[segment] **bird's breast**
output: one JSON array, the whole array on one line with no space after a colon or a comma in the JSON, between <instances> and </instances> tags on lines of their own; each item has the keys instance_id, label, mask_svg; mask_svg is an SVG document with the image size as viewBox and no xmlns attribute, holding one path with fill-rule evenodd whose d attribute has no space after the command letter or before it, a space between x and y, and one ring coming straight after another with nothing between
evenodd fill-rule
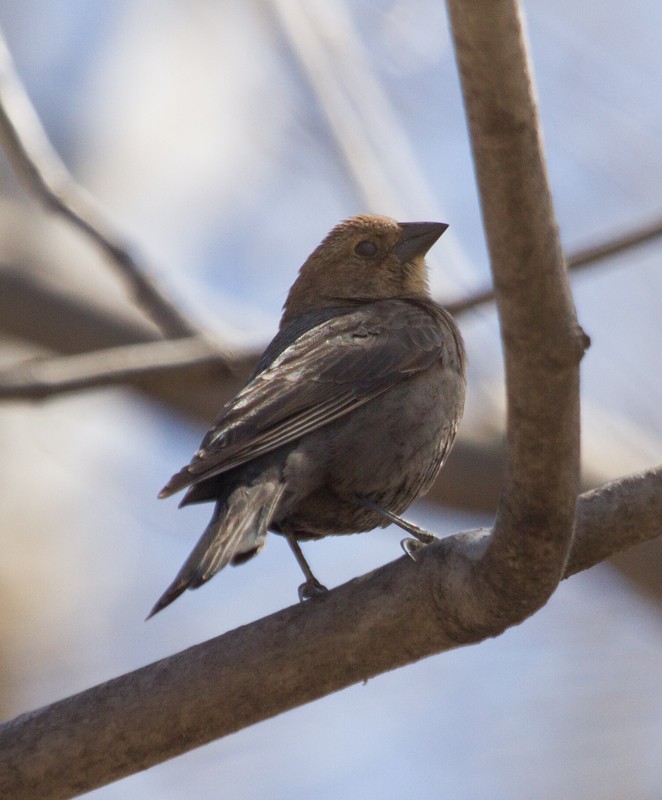
<instances>
[{"instance_id":1,"label":"bird's breast","mask_svg":"<svg viewBox=\"0 0 662 800\"><path fill-rule=\"evenodd\" d=\"M465 388L463 373L447 362L439 361L426 371L405 378L382 394L306 438L304 454L298 453L302 463L313 462L320 478L318 488L298 501L290 510L288 522L297 528L319 535L365 531L384 524L383 517L359 505L357 497L366 497L378 505L400 514L421 494L430 487L451 447L463 409Z\"/></svg>"}]
</instances>

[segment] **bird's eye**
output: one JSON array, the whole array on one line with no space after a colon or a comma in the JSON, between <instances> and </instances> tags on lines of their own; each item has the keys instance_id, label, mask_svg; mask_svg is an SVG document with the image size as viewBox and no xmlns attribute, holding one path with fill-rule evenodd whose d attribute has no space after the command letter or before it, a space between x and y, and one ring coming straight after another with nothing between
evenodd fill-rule
<instances>
[{"instance_id":1,"label":"bird's eye","mask_svg":"<svg viewBox=\"0 0 662 800\"><path fill-rule=\"evenodd\" d=\"M358 255L364 257L372 257L377 253L378 249L377 245L373 242L369 240L360 241L355 247L354 252Z\"/></svg>"}]
</instances>

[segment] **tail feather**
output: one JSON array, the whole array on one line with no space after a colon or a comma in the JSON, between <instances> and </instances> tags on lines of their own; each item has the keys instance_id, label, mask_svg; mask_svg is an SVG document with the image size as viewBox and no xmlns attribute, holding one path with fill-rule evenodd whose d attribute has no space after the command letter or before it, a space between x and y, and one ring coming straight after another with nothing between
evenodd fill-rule
<instances>
[{"instance_id":1,"label":"tail feather","mask_svg":"<svg viewBox=\"0 0 662 800\"><path fill-rule=\"evenodd\" d=\"M198 542L173 581L156 603L148 615L149 619L179 597L185 590L199 588L230 562L241 563L256 554L263 546L270 523L285 486L281 481L271 479L261 481L249 486L239 486L227 499L217 502L212 518Z\"/></svg>"}]
</instances>

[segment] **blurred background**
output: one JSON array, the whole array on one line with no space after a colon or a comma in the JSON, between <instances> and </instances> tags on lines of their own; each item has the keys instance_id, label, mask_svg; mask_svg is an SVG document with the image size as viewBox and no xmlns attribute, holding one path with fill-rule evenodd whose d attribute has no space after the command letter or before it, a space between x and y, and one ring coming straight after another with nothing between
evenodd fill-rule
<instances>
[{"instance_id":1,"label":"blurred background","mask_svg":"<svg viewBox=\"0 0 662 800\"><path fill-rule=\"evenodd\" d=\"M54 145L73 173L190 317L230 347L260 349L274 333L287 290L304 258L339 219L363 211L451 223L430 258L433 294L451 302L489 285L488 265L463 110L444 6L434 0L191 0L2 1L0 21L18 71ZM451 797L465 800L659 798L662 791L662 558L658 541L563 583L541 613L495 640L435 657L324 699L90 794L100 800L175 798L192 795L255 798ZM176 381L168 393L117 388L84 392L38 403L6 402L0 406L0 716L5 719L88 687L294 603L301 574L284 541L273 535L259 559L223 573L146 624L143 618L180 566L209 517L209 506L176 510L176 502L154 499L167 477L189 459L224 395L208 385L204 415ZM661 5L653 0L617 4L542 0L524 3L551 181L564 247L569 254L662 218ZM662 461L660 240L600 262L572 279L580 321L594 342L583 363L583 460L588 486ZM0 153L0 366L56 352L71 353L153 338L157 335L95 250L27 195ZM408 517L441 535L490 523L495 505L504 410L499 335L493 306L459 316L470 359L468 407L456 453L431 500L414 505ZM306 555L321 582L334 586L400 555L398 530L308 544Z\"/></svg>"}]
</instances>

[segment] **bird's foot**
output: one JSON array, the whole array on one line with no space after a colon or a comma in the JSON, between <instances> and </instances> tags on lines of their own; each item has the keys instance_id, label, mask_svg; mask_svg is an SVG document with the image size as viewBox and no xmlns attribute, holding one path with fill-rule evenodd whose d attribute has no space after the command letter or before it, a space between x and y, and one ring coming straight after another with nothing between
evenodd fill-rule
<instances>
[{"instance_id":1,"label":"bird's foot","mask_svg":"<svg viewBox=\"0 0 662 800\"><path fill-rule=\"evenodd\" d=\"M380 514L389 521L414 536L416 540L405 539L401 544L406 553L411 556L411 552L406 548L419 549L419 543L426 545L436 541L438 537L422 528L406 520L387 509L382 508L367 498L360 498L361 504ZM407 547L404 543L410 543Z\"/></svg>"},{"instance_id":2,"label":"bird's foot","mask_svg":"<svg viewBox=\"0 0 662 800\"><path fill-rule=\"evenodd\" d=\"M416 540L409 540L422 545L426 545L438 540L438 537L430 532L406 520L401 520L401 524L400 527L414 536Z\"/></svg>"},{"instance_id":3,"label":"bird's foot","mask_svg":"<svg viewBox=\"0 0 662 800\"><path fill-rule=\"evenodd\" d=\"M286 528L282 529L292 550L307 580L298 587L298 595L301 603L307 600L325 595L329 590L315 578L302 552L294 533Z\"/></svg>"},{"instance_id":4,"label":"bird's foot","mask_svg":"<svg viewBox=\"0 0 662 800\"><path fill-rule=\"evenodd\" d=\"M328 589L313 577L311 575L306 581L298 587L298 593L299 601L302 603L315 597L320 597L324 595L328 592Z\"/></svg>"}]
</instances>

